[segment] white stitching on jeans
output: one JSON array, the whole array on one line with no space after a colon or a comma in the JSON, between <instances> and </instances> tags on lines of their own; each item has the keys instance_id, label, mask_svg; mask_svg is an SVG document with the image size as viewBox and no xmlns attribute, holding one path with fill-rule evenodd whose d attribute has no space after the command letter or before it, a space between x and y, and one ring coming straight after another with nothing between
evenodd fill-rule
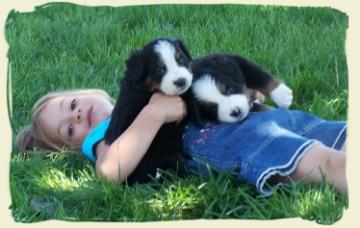
<instances>
[{"instance_id":1,"label":"white stitching on jeans","mask_svg":"<svg viewBox=\"0 0 360 228\"><path fill-rule=\"evenodd\" d=\"M345 130L346 128L347 130L347 124L345 124L345 125L338 135L336 139L335 140L335 141L331 147L334 148L337 143L339 140L341 136Z\"/></svg>"},{"instance_id":2,"label":"white stitching on jeans","mask_svg":"<svg viewBox=\"0 0 360 228\"><path fill-rule=\"evenodd\" d=\"M283 176L287 175L294 171L296 167L297 167L300 160L310 148L311 147L317 144L321 144L322 143L317 140L311 140L304 143L300 146L292 157L289 162L284 165L281 166L277 166L269 168L263 172L257 180L256 187L265 195L271 195L271 190L270 192L266 192L263 188L264 185L267 179L271 176L277 173L278 173ZM282 169L287 168L290 164L294 162L294 159L296 159L295 163L291 169L286 172L282 172L278 170ZM303 150L302 154L298 156L298 154Z\"/></svg>"}]
</instances>

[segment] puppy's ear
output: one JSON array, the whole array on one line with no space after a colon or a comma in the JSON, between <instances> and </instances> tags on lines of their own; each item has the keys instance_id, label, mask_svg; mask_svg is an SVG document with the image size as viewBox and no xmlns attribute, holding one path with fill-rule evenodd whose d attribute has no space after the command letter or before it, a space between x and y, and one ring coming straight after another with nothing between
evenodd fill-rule
<instances>
[{"instance_id":1,"label":"puppy's ear","mask_svg":"<svg viewBox=\"0 0 360 228\"><path fill-rule=\"evenodd\" d=\"M192 58L188 49L184 43L184 42L179 39L174 40L177 42L180 48L183 52L188 58L190 60L192 60Z\"/></svg>"},{"instance_id":2,"label":"puppy's ear","mask_svg":"<svg viewBox=\"0 0 360 228\"><path fill-rule=\"evenodd\" d=\"M135 51L131 53L130 57L127 59L126 64L126 70L125 75L135 83L139 83L140 81L145 80L146 73L145 70L145 65L143 52L140 50L135 50Z\"/></svg>"}]
</instances>

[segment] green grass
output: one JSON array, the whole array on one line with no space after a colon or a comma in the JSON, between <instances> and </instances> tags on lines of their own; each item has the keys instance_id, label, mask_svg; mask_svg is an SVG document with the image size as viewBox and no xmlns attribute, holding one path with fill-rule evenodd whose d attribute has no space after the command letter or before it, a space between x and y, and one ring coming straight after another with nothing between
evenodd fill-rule
<instances>
[{"instance_id":1,"label":"green grass","mask_svg":"<svg viewBox=\"0 0 360 228\"><path fill-rule=\"evenodd\" d=\"M228 52L240 54L253 60L284 81L294 90L294 103L292 108L311 112L329 120L345 120L347 115L348 85L345 45L348 18L345 14L331 8L308 8L232 5L177 5L143 6L115 8L107 7L86 7L69 4L54 4L48 7L38 7L34 12L28 13L11 12L8 17L5 34L10 47L8 56L11 63L12 95L13 100L11 122L14 135L28 123L31 107L38 98L50 91L77 88L102 88L115 98L118 92L118 83L124 70L124 61L132 50L157 37L177 37L185 41L194 57L214 52ZM168 181L162 184L154 183L132 187L111 183L97 177L93 165L78 153L73 154L59 151L45 155L28 155L20 153L14 149L11 157L10 172L10 184L12 200L11 210L15 221L27 223L49 219L79 221L146 221L159 220L236 218L241 219L269 219L298 217L324 224L332 224L340 219L348 205L348 198L339 196L326 182L316 185L297 183L280 189L270 197L263 198L249 184L236 182L229 174L214 175L209 180L197 175L185 180L168 173ZM43 209L35 210L29 202L34 198L38 199Z\"/></svg>"}]
</instances>

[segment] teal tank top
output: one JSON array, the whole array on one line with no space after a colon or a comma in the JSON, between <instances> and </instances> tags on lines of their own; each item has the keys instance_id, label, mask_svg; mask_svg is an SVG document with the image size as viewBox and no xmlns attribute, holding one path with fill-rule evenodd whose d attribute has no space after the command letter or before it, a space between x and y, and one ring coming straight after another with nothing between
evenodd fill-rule
<instances>
[{"instance_id":1,"label":"teal tank top","mask_svg":"<svg viewBox=\"0 0 360 228\"><path fill-rule=\"evenodd\" d=\"M97 144L98 143L102 140L103 140L105 133L108 127L110 122L110 118L99 123L85 138L82 145L82 153L89 159L94 162L96 162L96 158L94 149Z\"/></svg>"}]
</instances>

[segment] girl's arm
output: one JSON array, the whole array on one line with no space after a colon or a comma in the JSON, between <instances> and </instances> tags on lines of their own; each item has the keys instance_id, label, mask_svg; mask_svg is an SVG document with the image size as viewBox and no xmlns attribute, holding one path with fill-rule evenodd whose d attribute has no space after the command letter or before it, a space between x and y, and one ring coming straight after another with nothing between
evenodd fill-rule
<instances>
[{"instance_id":1,"label":"girl's arm","mask_svg":"<svg viewBox=\"0 0 360 228\"><path fill-rule=\"evenodd\" d=\"M176 96L169 96L157 93L151 98L147 106L144 107L137 117L125 132L118 137L111 145L107 145L104 141L100 142L96 148L97 159L96 164L97 172L110 180L122 182L129 176L136 167L148 149L161 126L165 123L181 120L186 114L186 108L184 103L180 97Z\"/></svg>"}]
</instances>

